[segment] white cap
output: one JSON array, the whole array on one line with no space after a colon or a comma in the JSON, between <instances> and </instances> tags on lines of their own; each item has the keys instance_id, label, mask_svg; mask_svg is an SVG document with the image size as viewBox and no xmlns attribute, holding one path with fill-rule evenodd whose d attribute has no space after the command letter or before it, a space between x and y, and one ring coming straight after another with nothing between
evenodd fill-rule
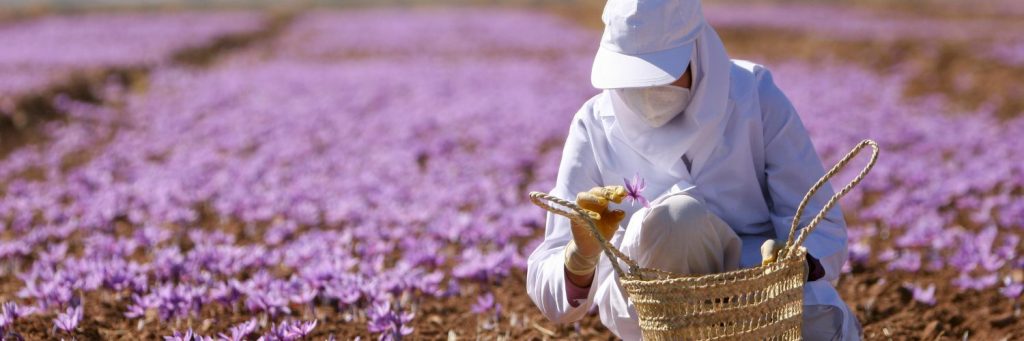
<instances>
[{"instance_id":1,"label":"white cap","mask_svg":"<svg viewBox=\"0 0 1024 341\"><path fill-rule=\"evenodd\" d=\"M642 87L671 84L684 73L692 55L696 39L705 25L699 0L608 0L602 16L605 27L600 46L595 58L592 71L592 83L595 88L606 89Z\"/></svg>"}]
</instances>

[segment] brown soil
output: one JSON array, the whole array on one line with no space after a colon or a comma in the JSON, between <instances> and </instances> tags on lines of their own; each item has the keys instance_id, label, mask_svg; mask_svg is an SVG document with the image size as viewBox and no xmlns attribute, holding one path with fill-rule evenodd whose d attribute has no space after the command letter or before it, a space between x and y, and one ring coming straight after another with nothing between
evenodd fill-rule
<instances>
[{"instance_id":1,"label":"brown soil","mask_svg":"<svg viewBox=\"0 0 1024 341\"><path fill-rule=\"evenodd\" d=\"M295 12L279 12L270 14L269 22L262 30L232 34L220 37L205 45L178 51L172 58L176 63L193 66L208 66L222 56L232 52L237 51L261 41L267 41L282 32L294 18Z\"/></svg>"}]
</instances>

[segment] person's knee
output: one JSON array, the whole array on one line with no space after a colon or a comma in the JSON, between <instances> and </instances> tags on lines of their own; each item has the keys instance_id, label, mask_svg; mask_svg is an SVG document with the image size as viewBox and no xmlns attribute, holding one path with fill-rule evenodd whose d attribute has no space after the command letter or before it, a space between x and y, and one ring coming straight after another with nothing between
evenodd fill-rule
<instances>
[{"instance_id":1,"label":"person's knee","mask_svg":"<svg viewBox=\"0 0 1024 341\"><path fill-rule=\"evenodd\" d=\"M708 216L709 212L705 205L700 201L688 195L675 195L664 200L652 207L643 223L645 230L651 230L669 228L672 233L684 237L702 235L705 231L702 230L711 228L708 223Z\"/></svg>"},{"instance_id":2,"label":"person's knee","mask_svg":"<svg viewBox=\"0 0 1024 341\"><path fill-rule=\"evenodd\" d=\"M675 195L660 201L652 207L642 222L642 227L638 233L638 245L644 251L639 260L640 266L652 267L669 272L695 274L713 273L737 268L741 247L740 240L730 228L713 214L702 201L688 195Z\"/></svg>"}]
</instances>

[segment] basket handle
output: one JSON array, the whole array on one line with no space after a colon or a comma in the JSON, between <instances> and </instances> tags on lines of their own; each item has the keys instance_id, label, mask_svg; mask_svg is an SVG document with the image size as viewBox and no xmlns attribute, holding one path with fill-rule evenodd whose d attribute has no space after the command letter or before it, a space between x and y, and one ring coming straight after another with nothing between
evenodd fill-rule
<instances>
[{"instance_id":1,"label":"basket handle","mask_svg":"<svg viewBox=\"0 0 1024 341\"><path fill-rule=\"evenodd\" d=\"M848 153L820 179L811 188L802 199L795 213L786 243L780 256L787 256L795 249L803 244L807 237L817 226L824 218L825 214L837 203L839 198L843 196L855 186L860 183L872 168L877 160L879 149L877 143L871 140L866 139L861 142ZM829 179L833 177L843 168L849 163L851 159L860 153L864 148L869 146L873 149L869 161L856 177L852 180L838 192L834 194L824 206L817 214L807 225L797 238L794 240L800 219L806 206L812 197Z\"/></svg>"},{"instance_id":2,"label":"basket handle","mask_svg":"<svg viewBox=\"0 0 1024 341\"><path fill-rule=\"evenodd\" d=\"M555 214L565 216L575 223L580 223L587 227L590 234L598 240L602 250L609 259L614 271L621 277L627 275L621 268L616 258L620 259L629 265L630 274L640 274L640 269L636 262L631 259L616 248L605 238L599 232L593 219L600 219L600 215L594 212L582 209L574 203L546 193L534 191L529 194L532 202L536 205ZM552 206L550 202L569 209L567 210Z\"/></svg>"}]
</instances>

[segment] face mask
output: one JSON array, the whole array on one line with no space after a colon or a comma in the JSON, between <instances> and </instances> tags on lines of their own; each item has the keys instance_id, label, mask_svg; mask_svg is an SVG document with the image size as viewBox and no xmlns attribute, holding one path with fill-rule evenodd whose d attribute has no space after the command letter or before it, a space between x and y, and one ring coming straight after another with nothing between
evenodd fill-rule
<instances>
[{"instance_id":1,"label":"face mask","mask_svg":"<svg viewBox=\"0 0 1024 341\"><path fill-rule=\"evenodd\" d=\"M659 127L664 125L676 116L685 110L690 101L690 89L672 85L636 88L614 89L627 107L632 111L636 113L651 127Z\"/></svg>"}]
</instances>

